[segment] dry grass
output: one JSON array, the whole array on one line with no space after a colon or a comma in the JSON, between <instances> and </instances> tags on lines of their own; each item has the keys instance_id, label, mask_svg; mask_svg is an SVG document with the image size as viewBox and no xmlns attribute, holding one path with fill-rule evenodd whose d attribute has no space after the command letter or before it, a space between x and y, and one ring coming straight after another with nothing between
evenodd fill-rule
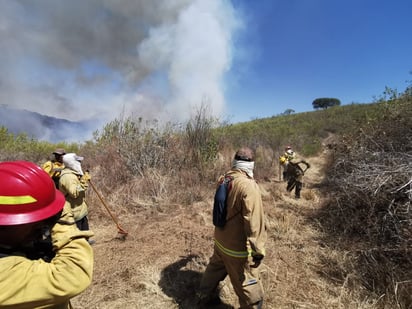
<instances>
[{"instance_id":1,"label":"dry grass","mask_svg":"<svg viewBox=\"0 0 412 309\"><path fill-rule=\"evenodd\" d=\"M412 308L411 211L412 114L410 96L403 100L392 100L371 106L345 106L320 112L258 120L248 123L224 127L212 132L213 123L202 113L184 129L146 127L141 120L126 119L108 124L95 141L78 148L65 147L85 156L84 168L91 170L93 182L122 226L130 234L123 240L119 239L116 226L94 192L89 189L90 224L95 233L95 271L92 286L73 300L74 308L195 308L194 293L213 249L211 210L215 180L230 165L235 148L245 145L255 148L257 156L255 176L261 186L269 235L263 273L266 292L265 308ZM305 174L301 200L296 200L285 190L286 184L280 181L277 149L289 142L307 155L315 153L322 144L324 152L315 157L305 158L312 166ZM38 161L48 152L35 144L5 140L0 156L14 160L22 158ZM227 278L221 285L222 308L232 308L239 305Z\"/></svg>"},{"instance_id":2,"label":"dry grass","mask_svg":"<svg viewBox=\"0 0 412 309\"><path fill-rule=\"evenodd\" d=\"M399 118L396 107L393 111L397 122L387 115L388 123L381 119L383 125L360 131L362 139L340 138L330 135L324 142L324 151L315 157L304 158L312 165L305 173L301 199L297 200L285 190L286 183L279 181L278 166L274 160L277 156L271 149L260 146L256 149L258 156L256 177L261 188L269 235L263 273L266 294L265 308L352 308L356 309L383 308L411 308L410 211L410 167L411 117ZM130 233L123 242L116 238L116 227L93 193L89 194L91 228L96 232L95 258L96 268L93 283L89 289L72 301L76 308L168 308L195 309L195 292L213 249L213 230L211 210L214 188L214 179L230 165L234 150L227 146L221 149L216 160L201 164L190 155L184 158L182 165L168 163L168 169L147 169L143 176L135 177L127 171L120 171L119 184L105 178L108 167L94 171L95 178L122 225ZM239 303L227 278L221 285L222 305L215 308L236 308ZM175 142L167 146L183 150ZM401 134L402 138L396 138L396 134Z\"/></svg>"},{"instance_id":3,"label":"dry grass","mask_svg":"<svg viewBox=\"0 0 412 309\"><path fill-rule=\"evenodd\" d=\"M213 184L204 187L196 193L202 197L202 201L193 200L190 205L167 202L162 190L173 195L179 193L168 191L167 180L155 174L152 179L145 182L157 181L160 189L154 192L156 198L151 199L139 194L139 188L146 185L140 182L131 182L128 187L109 195L108 203L116 214L123 227L130 233L123 242L116 238L116 227L92 192L88 195L91 210L90 221L97 242L94 246L95 252L95 272L92 285L83 293L72 301L75 308L187 308L196 308L194 301L195 291L212 251L213 226L211 220L211 211ZM321 242L322 234L307 218L322 205L323 198L319 194L317 187L322 176L322 158L307 158L313 167L307 171L304 181L305 186L302 192L302 199L296 200L285 191L286 183L276 181L277 176L260 182L266 212L269 235L263 275L266 293L265 308L373 308L373 301L366 300L361 301L351 292L350 278L334 277L322 270L329 269L339 253ZM224 304L217 308L235 308L239 305L230 283L227 278L221 285L221 297ZM116 199L125 199L126 195L129 202L116 203ZM338 268L344 268L344 265L334 265Z\"/></svg>"}]
</instances>

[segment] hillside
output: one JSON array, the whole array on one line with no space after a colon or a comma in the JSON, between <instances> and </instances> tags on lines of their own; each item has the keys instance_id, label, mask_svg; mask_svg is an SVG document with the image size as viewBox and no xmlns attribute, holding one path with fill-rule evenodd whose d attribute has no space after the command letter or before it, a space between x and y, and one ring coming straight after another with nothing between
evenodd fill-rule
<instances>
[{"instance_id":1,"label":"hillside","mask_svg":"<svg viewBox=\"0 0 412 309\"><path fill-rule=\"evenodd\" d=\"M195 308L193 301L196 287L212 252L213 226L211 220L212 192L209 199L186 207L179 205L161 205L154 209L142 205L136 213L119 214L120 225L130 233L124 241L116 238L116 227L101 205L94 204L90 206L92 212L90 217L91 227L95 233L95 271L93 283L84 293L73 300L74 308L131 308ZM268 254L264 261L266 268L265 279L266 297L265 308L338 308L345 307L345 283L327 276L322 271L324 257L335 253L328 249L328 244L319 242L319 233L309 219L309 215L322 205L323 199L316 188L323 176L324 154L318 157L307 158L311 165L304 178L305 186L300 200L296 200L285 191L285 183L278 181L277 175L260 184L262 190L269 231ZM227 278L222 288L222 300L228 304L236 305L236 297ZM232 308L227 304L216 308Z\"/></svg>"},{"instance_id":2,"label":"hillside","mask_svg":"<svg viewBox=\"0 0 412 309\"><path fill-rule=\"evenodd\" d=\"M99 120L93 119L85 121L70 121L66 119L57 118L26 110L17 109L6 105L0 105L0 127L4 127L8 129L9 132L16 135L21 134L26 134L28 137L55 143L62 141L75 141L84 140L91 137L91 132L97 129L100 122Z\"/></svg>"}]
</instances>

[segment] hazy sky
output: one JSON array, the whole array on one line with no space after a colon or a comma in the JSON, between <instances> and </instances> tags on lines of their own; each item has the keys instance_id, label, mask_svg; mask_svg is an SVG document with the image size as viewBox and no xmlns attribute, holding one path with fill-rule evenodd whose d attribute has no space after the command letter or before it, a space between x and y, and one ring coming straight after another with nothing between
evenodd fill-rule
<instances>
[{"instance_id":1,"label":"hazy sky","mask_svg":"<svg viewBox=\"0 0 412 309\"><path fill-rule=\"evenodd\" d=\"M14 0L0 0L0 103L74 121L95 118L109 120L122 114L131 114L146 118L185 120L203 101L210 105L212 114L233 122L273 116L289 109L299 112L312 110L312 101L319 97L337 97L343 104L370 102L388 86L403 91L412 77L409 73L412 69L412 17L412 5L410 0L270 0Z\"/></svg>"}]
</instances>

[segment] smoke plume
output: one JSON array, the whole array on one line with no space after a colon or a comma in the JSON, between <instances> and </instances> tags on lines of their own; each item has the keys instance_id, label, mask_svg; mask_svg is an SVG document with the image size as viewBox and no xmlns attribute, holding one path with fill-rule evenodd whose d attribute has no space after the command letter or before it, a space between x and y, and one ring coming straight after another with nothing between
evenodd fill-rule
<instances>
[{"instance_id":1,"label":"smoke plume","mask_svg":"<svg viewBox=\"0 0 412 309\"><path fill-rule=\"evenodd\" d=\"M2 1L0 5L0 42L1 46L0 61L0 104L36 112L44 115L76 121L98 119L104 122L109 121L122 113L149 119L180 121L187 119L193 110L206 100L213 115L218 116L224 112L224 75L230 68L232 59L233 37L240 24L235 10L229 0L87 0L58 1L54 0L18 0L14 1Z\"/></svg>"}]
</instances>

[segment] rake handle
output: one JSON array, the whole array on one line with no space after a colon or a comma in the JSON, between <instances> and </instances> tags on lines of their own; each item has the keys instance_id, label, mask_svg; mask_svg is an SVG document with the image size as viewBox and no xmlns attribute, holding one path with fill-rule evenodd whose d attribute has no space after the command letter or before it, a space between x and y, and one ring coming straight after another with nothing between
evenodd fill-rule
<instances>
[{"instance_id":1,"label":"rake handle","mask_svg":"<svg viewBox=\"0 0 412 309\"><path fill-rule=\"evenodd\" d=\"M112 219L115 223L120 233L126 235L128 234L125 230L121 228L117 220L113 214L110 210L106 203L96 188L91 180L89 180L89 182L92 188L98 197L100 201L101 201L105 208L108 212Z\"/></svg>"}]
</instances>

